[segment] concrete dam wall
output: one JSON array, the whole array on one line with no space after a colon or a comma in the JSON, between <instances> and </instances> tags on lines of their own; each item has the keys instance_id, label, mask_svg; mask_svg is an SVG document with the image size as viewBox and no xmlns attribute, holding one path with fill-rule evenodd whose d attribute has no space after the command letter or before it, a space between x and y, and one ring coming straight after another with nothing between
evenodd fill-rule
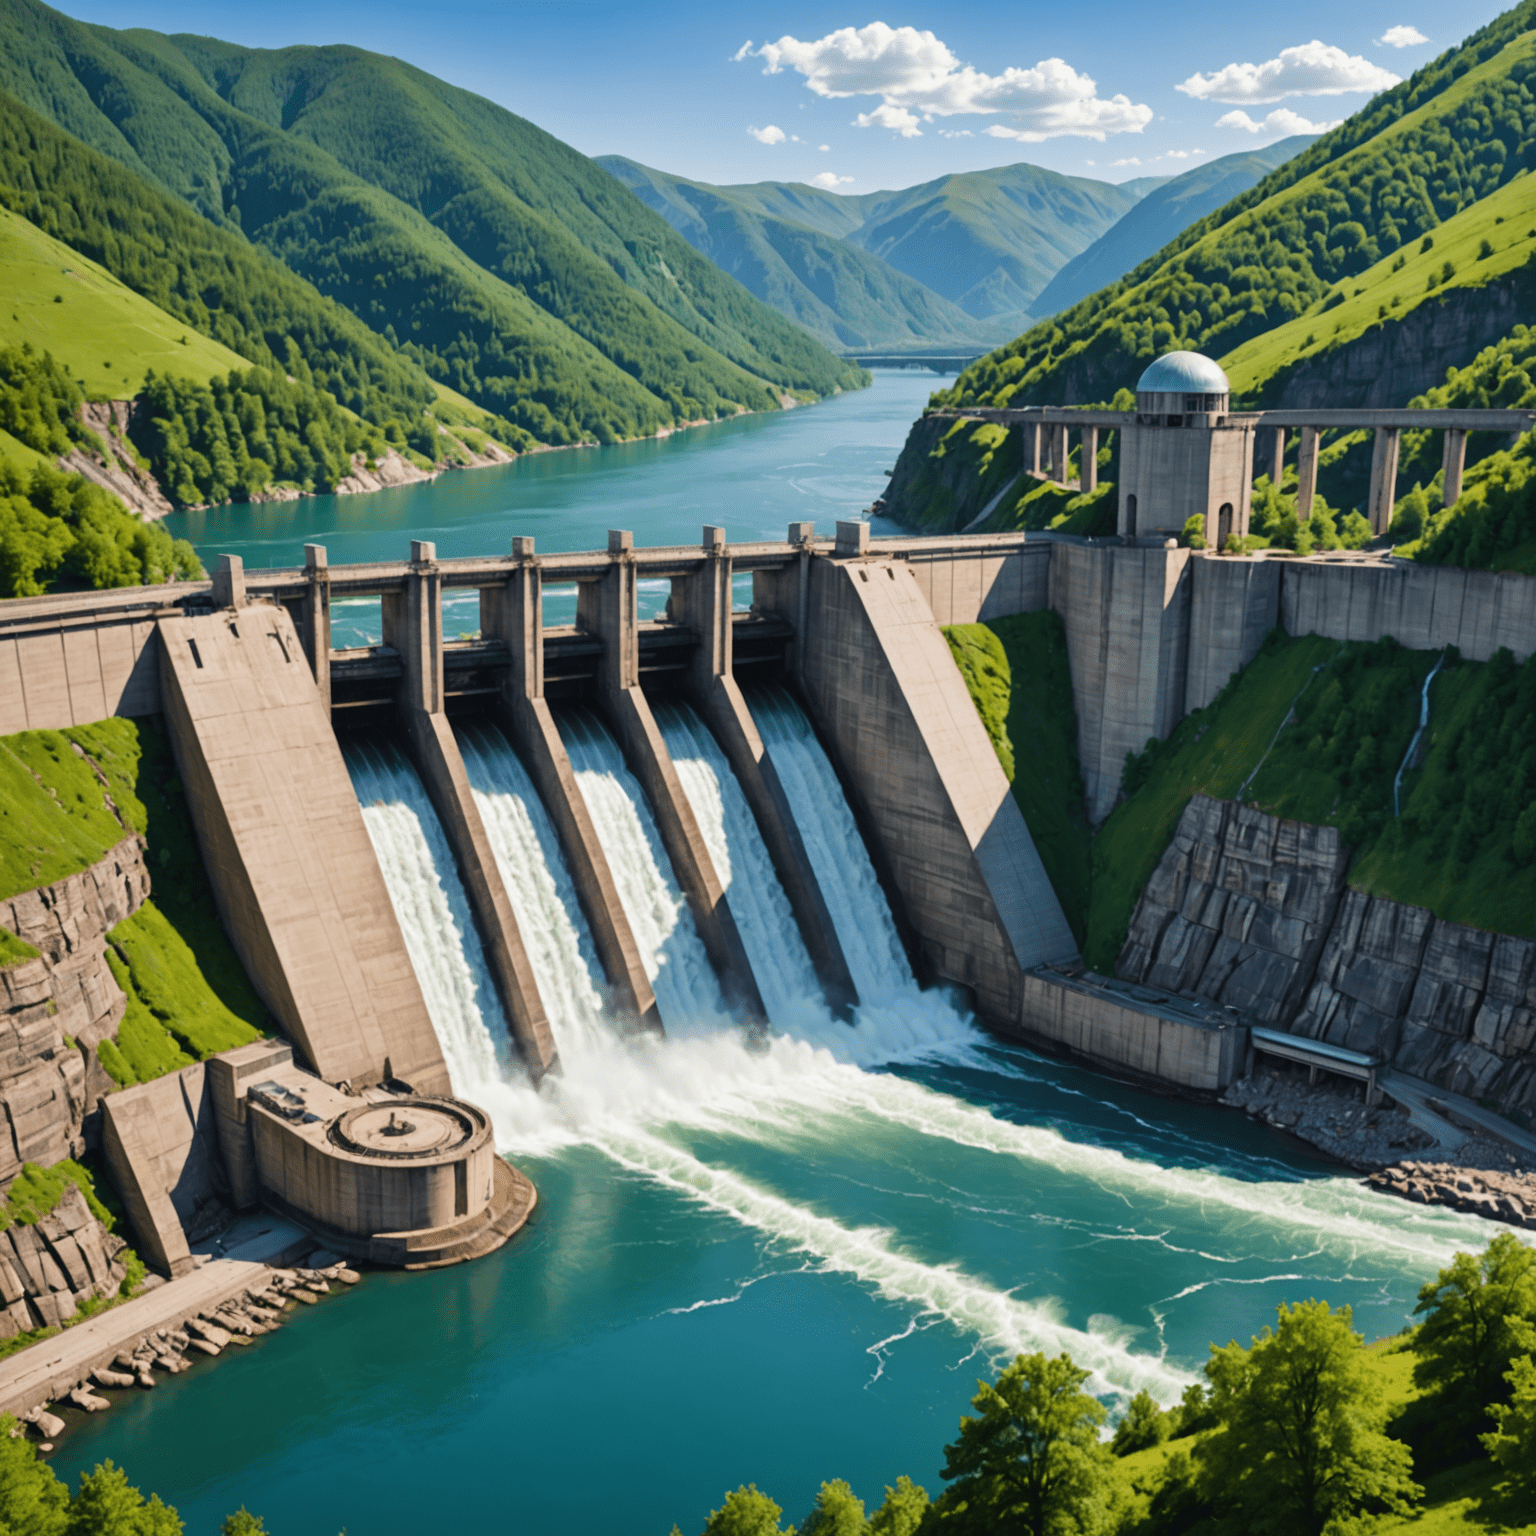
<instances>
[{"instance_id":1,"label":"concrete dam wall","mask_svg":"<svg viewBox=\"0 0 1536 1536\"><path fill-rule=\"evenodd\" d=\"M527 1215L533 1191L489 1154L480 1111L453 1098L464 1043L449 1040L410 946L421 941L385 873L348 763L355 746L375 741L402 758L463 896L465 929L496 1005L486 1024L531 1085L560 1065L534 942L460 742L471 726L506 744L548 819L598 962L609 1015L636 1030L666 1030L666 1006L569 735L572 710L586 710L634 781L725 1007L747 1023L768 1016L742 905L660 722L692 710L742 794L828 1009L846 1018L859 1006L858 984L806 835L817 809L790 795L791 772L755 711L768 683L789 691L829 758L919 976L958 988L988 1026L1147 1081L1209 1096L1242 1071L1246 1029L1182 963L1170 924L1121 980L1085 975L1063 913L940 626L1054 607L1065 622L1089 814L1099 821L1115 803L1125 756L1212 700L1278 622L1297 632L1459 646L1470 658L1533 650L1536 581L1413 567L1374 558L1226 559L1181 550L1011 535L871 541L864 525L843 524L834 542L798 524L785 541L731 546L711 527L696 546L639 550L619 531L602 551L541 555L523 538L507 556L442 561L422 542L402 561L332 568L316 547L301 569L249 573L227 560L212 582L11 602L0 615L0 733L152 713L164 717L224 929L291 1046L249 1047L106 1099L105 1142L144 1249L166 1273L185 1269L200 1202L265 1203L305 1221L341 1251L427 1265L486 1251ZM1323 975L1324 919L1283 911L1245 926L1221 986L1244 989L1253 1018ZM345 651L331 647L332 600L377 595L383 642ZM479 635L444 639L444 592L478 593ZM546 590L575 587L576 623L545 625ZM670 585L664 617L638 618L640 580ZM404 1125L442 1147L401 1159L392 1140ZM54 1065L59 1101L93 1101ZM1301 948L1261 954L1270 931ZM741 576L751 578L751 609L734 601ZM81 1005L111 1019L109 993Z\"/></svg>"}]
</instances>

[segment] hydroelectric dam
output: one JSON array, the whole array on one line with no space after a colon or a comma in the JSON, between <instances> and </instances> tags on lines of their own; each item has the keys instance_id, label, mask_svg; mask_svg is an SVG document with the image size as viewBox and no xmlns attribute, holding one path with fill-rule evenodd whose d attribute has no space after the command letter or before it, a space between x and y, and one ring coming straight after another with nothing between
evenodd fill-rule
<instances>
[{"instance_id":1,"label":"hydroelectric dam","mask_svg":"<svg viewBox=\"0 0 1536 1536\"><path fill-rule=\"evenodd\" d=\"M1088 973L940 626L1054 607L1065 620L1090 814L1107 814L1125 755L1213 697L1276 625L1348 639L1392 632L1479 658L1532 634L1529 582L1357 556L1232 561L1157 542L1102 544L1017 535L877 540L857 521L827 540L794 523L784 541L729 545L714 527L693 547L639 548L620 530L602 551L542 555L523 537L503 556L438 561L432 543L413 542L408 560L333 567L313 544L303 568L254 572L226 556L211 582L14 600L0 617L0 734L127 716L162 716L223 927L284 1035L104 1098L104 1147L145 1255L167 1275L191 1269L186 1227L208 1187L237 1209L264 1204L301 1222L340 1252L412 1268L448 1264L496 1248L529 1216L536 1192L493 1151L495 1115L614 1032L661 1036L734 1021L749 1031L800 1009L855 1040L862 1015L890 1003L890 975L949 988L993 1030L1186 1095L1216 1096L1242 1071L1249 1031L1235 1011ZM382 601L382 644L333 649L331 603L366 594ZM479 593L478 635L444 638L444 594ZM640 581L671 586L663 618L639 620ZM575 624L545 625L545 597L575 587Z\"/></svg>"}]
</instances>

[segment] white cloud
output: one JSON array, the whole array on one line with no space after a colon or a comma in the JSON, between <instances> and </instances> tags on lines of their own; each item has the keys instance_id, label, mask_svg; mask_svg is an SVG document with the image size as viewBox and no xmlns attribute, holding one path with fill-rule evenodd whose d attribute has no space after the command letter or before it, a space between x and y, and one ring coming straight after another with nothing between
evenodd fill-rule
<instances>
[{"instance_id":1,"label":"white cloud","mask_svg":"<svg viewBox=\"0 0 1536 1536\"><path fill-rule=\"evenodd\" d=\"M1137 157L1129 157L1120 159L1111 162L1111 167L1140 166L1143 162Z\"/></svg>"},{"instance_id":2,"label":"white cloud","mask_svg":"<svg viewBox=\"0 0 1536 1536\"><path fill-rule=\"evenodd\" d=\"M1410 25L1398 25L1388 28L1381 38L1377 39L1378 44L1400 49L1425 44L1431 41L1415 27Z\"/></svg>"},{"instance_id":3,"label":"white cloud","mask_svg":"<svg viewBox=\"0 0 1536 1536\"><path fill-rule=\"evenodd\" d=\"M939 129L939 135L944 138L953 139L973 137L973 131L969 129Z\"/></svg>"},{"instance_id":4,"label":"white cloud","mask_svg":"<svg viewBox=\"0 0 1536 1536\"><path fill-rule=\"evenodd\" d=\"M1269 104L1290 95L1335 95L1356 92L1377 92L1399 83L1399 77L1361 56L1348 55L1341 49L1315 41L1282 50L1278 56L1261 64L1232 63L1208 77L1197 73L1175 87L1179 91L1196 99L1245 104Z\"/></svg>"},{"instance_id":5,"label":"white cloud","mask_svg":"<svg viewBox=\"0 0 1536 1536\"><path fill-rule=\"evenodd\" d=\"M1095 81L1058 58L1046 59L1027 69L1011 67L994 76L963 64L933 32L875 22L862 28L842 28L810 42L789 36L755 47L746 43L734 58L761 57L768 75L791 69L803 76L810 91L827 99L878 95L883 106L858 118L860 125L894 127L906 137L917 137L919 117L1011 113L1018 127L995 125L986 131L995 137L1035 142L1071 133L1102 140L1107 133L1139 132L1152 117L1152 110L1120 94L1106 100L1098 97ZM903 114L899 127L889 119L897 111Z\"/></svg>"},{"instance_id":6,"label":"white cloud","mask_svg":"<svg viewBox=\"0 0 1536 1536\"><path fill-rule=\"evenodd\" d=\"M773 145L783 142L786 137L785 131L776 126L771 124L761 129L749 126L746 130L750 136L765 145Z\"/></svg>"},{"instance_id":7,"label":"white cloud","mask_svg":"<svg viewBox=\"0 0 1536 1536\"><path fill-rule=\"evenodd\" d=\"M835 191L839 185L848 184L854 180L851 176L839 176L829 171L821 173L811 178L810 184L827 191Z\"/></svg>"},{"instance_id":8,"label":"white cloud","mask_svg":"<svg viewBox=\"0 0 1536 1536\"><path fill-rule=\"evenodd\" d=\"M861 128L876 127L885 128L897 132L904 138L922 137L918 117L906 108L883 103L869 113L861 113L853 120L853 125Z\"/></svg>"},{"instance_id":9,"label":"white cloud","mask_svg":"<svg viewBox=\"0 0 1536 1536\"><path fill-rule=\"evenodd\" d=\"M1278 136L1288 136L1298 134L1320 134L1340 125L1342 119L1329 122L1313 122L1289 109L1282 108L1271 112L1261 121L1256 121L1243 111L1234 109L1217 120L1216 127L1239 129L1253 134L1266 133Z\"/></svg>"},{"instance_id":10,"label":"white cloud","mask_svg":"<svg viewBox=\"0 0 1536 1536\"><path fill-rule=\"evenodd\" d=\"M830 152L830 145L826 144L823 144L818 147L820 152Z\"/></svg>"}]
</instances>

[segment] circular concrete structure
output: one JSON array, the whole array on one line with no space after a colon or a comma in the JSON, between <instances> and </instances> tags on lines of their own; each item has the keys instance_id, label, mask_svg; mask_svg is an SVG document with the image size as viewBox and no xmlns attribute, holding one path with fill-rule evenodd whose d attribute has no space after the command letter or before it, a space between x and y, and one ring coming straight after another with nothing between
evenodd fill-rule
<instances>
[{"instance_id":1,"label":"circular concrete structure","mask_svg":"<svg viewBox=\"0 0 1536 1536\"><path fill-rule=\"evenodd\" d=\"M332 1144L358 1157L403 1161L441 1158L461 1149L467 1153L473 1143L489 1134L482 1114L471 1106L451 1101L408 1098L385 1104L368 1104L345 1113L327 1129Z\"/></svg>"},{"instance_id":2,"label":"circular concrete structure","mask_svg":"<svg viewBox=\"0 0 1536 1536\"><path fill-rule=\"evenodd\" d=\"M1224 413L1229 409L1230 384L1223 370L1210 358L1192 351L1174 351L1159 357L1145 370L1136 387L1138 414L1157 416Z\"/></svg>"}]
</instances>

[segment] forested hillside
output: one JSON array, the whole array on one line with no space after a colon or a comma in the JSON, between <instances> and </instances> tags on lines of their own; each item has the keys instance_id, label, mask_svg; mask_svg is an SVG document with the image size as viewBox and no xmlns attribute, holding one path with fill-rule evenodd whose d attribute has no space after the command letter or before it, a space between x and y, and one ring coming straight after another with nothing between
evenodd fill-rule
<instances>
[{"instance_id":1,"label":"forested hillside","mask_svg":"<svg viewBox=\"0 0 1536 1536\"><path fill-rule=\"evenodd\" d=\"M811 398L862 382L861 372L843 364L700 257L660 219L584 157L516 116L400 63L351 48L250 51L208 40L83 26L31 0L0 3L0 84L73 135L180 200L248 249L260 246L367 324L382 354L448 385L541 442L610 440L746 409L776 409L783 394Z\"/></svg>"},{"instance_id":2,"label":"forested hillside","mask_svg":"<svg viewBox=\"0 0 1536 1536\"><path fill-rule=\"evenodd\" d=\"M1134 382L1153 356L1179 347L1202 351L1231 367L1235 405L1403 405L1512 331L1529 291L1536 237L1536 182L1530 178L1536 117L1536 0L1527 0L1393 89L1116 282L973 365L933 403L952 406L1107 401ZM893 478L888 511L900 519L940 527L944 513L930 495L935 434L924 428L911 435ZM1334 504L1348 510L1364 497L1370 453L1365 433L1328 443L1319 485ZM961 486L970 449L950 443L946 481ZM1399 494L1438 472L1405 457ZM958 517L980 504L976 493L952 498ZM1473 442L1472 459L1496 445Z\"/></svg>"},{"instance_id":3,"label":"forested hillside","mask_svg":"<svg viewBox=\"0 0 1536 1536\"><path fill-rule=\"evenodd\" d=\"M1220 356L1327 301L1333 288L1430 233L1446 220L1530 169L1536 128L1536 40L1522 36L1536 19L1536 2L1528 0L1394 89L1121 279L975 365L943 397L945 404L1038 402L1104 398L1134 379L1153 356L1175 347Z\"/></svg>"}]
</instances>

